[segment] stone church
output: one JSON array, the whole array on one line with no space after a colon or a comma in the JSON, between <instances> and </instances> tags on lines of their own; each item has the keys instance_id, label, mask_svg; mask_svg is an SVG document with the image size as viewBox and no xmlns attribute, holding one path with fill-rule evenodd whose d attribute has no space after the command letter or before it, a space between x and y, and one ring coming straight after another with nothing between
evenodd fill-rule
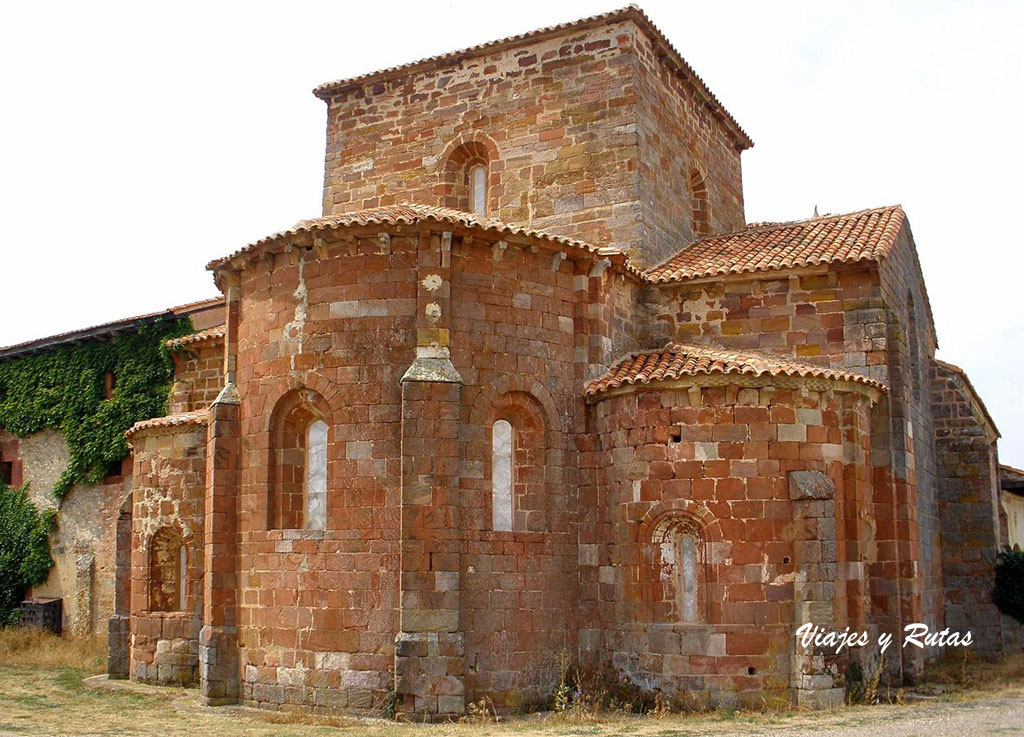
<instances>
[{"instance_id":1,"label":"stone church","mask_svg":"<svg viewBox=\"0 0 1024 737\"><path fill-rule=\"evenodd\" d=\"M729 706L776 697L811 706L840 701L851 658L873 668L877 647L843 652L803 647L793 634L801 624L899 634L911 622L973 634L975 652L991 656L1022 645L1020 629L990 604L992 565L1008 529L999 499L998 431L963 370L934 358L937 339L907 214L897 205L794 222L746 223L740 157L753 142L647 16L632 7L318 87L328 110L323 213L208 264L223 297L223 320L171 343L177 366L168 415L134 425L130 493L117 519L110 672L144 682L198 684L207 703L368 710L393 697L399 715L460 715L471 702L488 696L499 710L546 702L557 682L559 655L642 690ZM892 647L886 673L907 683L940 651Z\"/></svg>"}]
</instances>

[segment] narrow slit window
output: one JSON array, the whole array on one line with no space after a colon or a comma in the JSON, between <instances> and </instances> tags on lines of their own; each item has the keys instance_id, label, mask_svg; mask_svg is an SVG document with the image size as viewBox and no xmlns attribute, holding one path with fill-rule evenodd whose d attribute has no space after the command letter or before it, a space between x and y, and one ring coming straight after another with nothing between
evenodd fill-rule
<instances>
[{"instance_id":1,"label":"narrow slit window","mask_svg":"<svg viewBox=\"0 0 1024 737\"><path fill-rule=\"evenodd\" d=\"M494 423L492 430L492 528L497 531L512 531L513 519L513 437L511 424L505 420L499 420Z\"/></svg>"},{"instance_id":2,"label":"narrow slit window","mask_svg":"<svg viewBox=\"0 0 1024 737\"><path fill-rule=\"evenodd\" d=\"M306 456L306 528L321 530L326 528L327 466L327 444L328 426L323 420L316 420L310 423L307 433Z\"/></svg>"},{"instance_id":3,"label":"narrow slit window","mask_svg":"<svg viewBox=\"0 0 1024 737\"><path fill-rule=\"evenodd\" d=\"M470 197L473 214L482 216L486 216L487 212L487 168L483 165L479 164L472 167L469 172Z\"/></svg>"},{"instance_id":4,"label":"narrow slit window","mask_svg":"<svg viewBox=\"0 0 1024 737\"><path fill-rule=\"evenodd\" d=\"M187 568L187 549L183 544L180 548L179 558L178 585L179 596L178 607L178 611L185 611L186 607Z\"/></svg>"},{"instance_id":5,"label":"narrow slit window","mask_svg":"<svg viewBox=\"0 0 1024 737\"><path fill-rule=\"evenodd\" d=\"M697 555L696 544L693 535L682 535L678 542L679 554L678 566L679 578L678 586L680 599L680 610L682 622L693 623L698 621L697 585L697 567L696 563Z\"/></svg>"}]
</instances>

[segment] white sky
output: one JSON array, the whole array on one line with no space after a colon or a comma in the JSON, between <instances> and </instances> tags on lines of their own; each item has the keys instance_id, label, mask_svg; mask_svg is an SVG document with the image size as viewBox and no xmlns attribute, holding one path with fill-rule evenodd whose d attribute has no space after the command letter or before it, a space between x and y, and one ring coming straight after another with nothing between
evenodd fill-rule
<instances>
[{"instance_id":1,"label":"white sky","mask_svg":"<svg viewBox=\"0 0 1024 737\"><path fill-rule=\"evenodd\" d=\"M320 211L325 108L309 91L318 84L619 7L615 1L377 2L5 3L0 17L0 346L216 295L205 262ZM1006 1L714 2L648 0L641 5L757 143L743 158L748 221L803 218L814 212L840 212L899 202L907 209L923 265L944 358L966 368L1003 433L1001 461L1024 467L1024 259L1022 230L1022 32L1020 3Z\"/></svg>"}]
</instances>

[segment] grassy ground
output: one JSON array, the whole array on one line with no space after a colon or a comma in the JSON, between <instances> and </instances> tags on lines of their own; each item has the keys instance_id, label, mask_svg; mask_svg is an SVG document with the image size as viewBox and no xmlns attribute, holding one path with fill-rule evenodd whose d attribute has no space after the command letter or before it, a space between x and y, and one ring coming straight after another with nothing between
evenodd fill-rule
<instances>
[{"instance_id":1,"label":"grassy ground","mask_svg":"<svg viewBox=\"0 0 1024 737\"><path fill-rule=\"evenodd\" d=\"M85 677L104 671L104 646L101 640L79 640L13 630L0 632L0 735L191 735L241 737L283 737L317 735L383 737L503 737L535 735L569 735L671 737L710 734L764 735L769 734L870 734L884 724L887 732L905 722L910 734L939 735L935 729L917 731L915 720L934 717L942 709L953 710L962 718L974 719L969 710L983 711L993 703L1012 714L1024 713L1024 656L991 665L952 660L933 670L924 703L846 708L833 712L800 712L683 714L641 717L614 714L595 716L536 715L507 721L433 725L401 725L381 720L313 717L229 707L210 709L199 706L196 690L142 687L114 690L92 688L85 683ZM959 726L949 734L963 734Z\"/></svg>"}]
</instances>

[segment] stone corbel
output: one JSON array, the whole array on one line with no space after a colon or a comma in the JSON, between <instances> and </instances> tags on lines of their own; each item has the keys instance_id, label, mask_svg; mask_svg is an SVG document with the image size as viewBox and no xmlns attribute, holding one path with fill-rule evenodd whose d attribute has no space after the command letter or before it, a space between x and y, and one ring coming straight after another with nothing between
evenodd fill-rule
<instances>
[{"instance_id":1,"label":"stone corbel","mask_svg":"<svg viewBox=\"0 0 1024 737\"><path fill-rule=\"evenodd\" d=\"M391 255L391 237L389 233L385 232L378 233L379 251L379 255Z\"/></svg>"},{"instance_id":2,"label":"stone corbel","mask_svg":"<svg viewBox=\"0 0 1024 737\"><path fill-rule=\"evenodd\" d=\"M552 256L551 263L551 267L552 271L558 271L563 261L565 261L568 255L564 252L555 252Z\"/></svg>"},{"instance_id":3,"label":"stone corbel","mask_svg":"<svg viewBox=\"0 0 1024 737\"><path fill-rule=\"evenodd\" d=\"M494 243L492 247L492 259L494 263L500 262L503 258L508 245L507 241L501 240Z\"/></svg>"},{"instance_id":4,"label":"stone corbel","mask_svg":"<svg viewBox=\"0 0 1024 737\"><path fill-rule=\"evenodd\" d=\"M315 237L313 243L313 247L319 257L322 259L327 257L327 245L325 240L321 237Z\"/></svg>"},{"instance_id":5,"label":"stone corbel","mask_svg":"<svg viewBox=\"0 0 1024 737\"><path fill-rule=\"evenodd\" d=\"M446 268L450 267L452 239L452 232L448 231L443 231L441 238L441 267Z\"/></svg>"}]
</instances>

